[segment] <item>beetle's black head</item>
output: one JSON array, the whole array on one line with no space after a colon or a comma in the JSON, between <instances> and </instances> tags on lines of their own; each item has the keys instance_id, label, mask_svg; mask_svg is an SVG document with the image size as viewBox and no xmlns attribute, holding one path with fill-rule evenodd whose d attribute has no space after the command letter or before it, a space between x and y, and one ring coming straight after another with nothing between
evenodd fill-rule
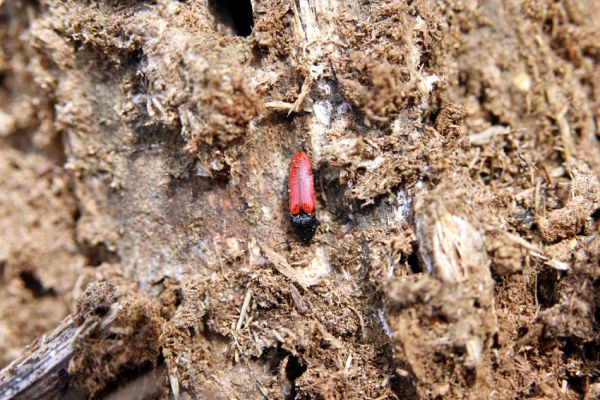
<instances>
[{"instance_id":1,"label":"beetle's black head","mask_svg":"<svg viewBox=\"0 0 600 400\"><path fill-rule=\"evenodd\" d=\"M302 242L309 242L314 235L317 227L320 223L313 214L307 214L301 211L298 215L290 215L290 220L292 223L294 230Z\"/></svg>"}]
</instances>

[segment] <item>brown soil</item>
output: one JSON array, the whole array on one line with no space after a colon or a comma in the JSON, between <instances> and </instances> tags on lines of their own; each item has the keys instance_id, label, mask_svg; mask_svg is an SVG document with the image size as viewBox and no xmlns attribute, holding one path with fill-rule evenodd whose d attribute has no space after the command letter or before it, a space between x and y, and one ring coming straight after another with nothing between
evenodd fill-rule
<instances>
[{"instance_id":1,"label":"brown soil","mask_svg":"<svg viewBox=\"0 0 600 400\"><path fill-rule=\"evenodd\" d=\"M73 312L81 321L97 318L113 300L123 307L108 335L80 337L68 369L70 396L105 398L318 399L505 399L509 398L600 399L600 180L600 3L592 0L532 1L378 1L254 0L254 28L248 37L223 1L91 2L0 2L0 326L0 366L6 366L27 344ZM318 217L322 223L311 245L296 243L288 222L286 179L291 156L301 148L310 154L316 174Z\"/></svg>"}]
</instances>

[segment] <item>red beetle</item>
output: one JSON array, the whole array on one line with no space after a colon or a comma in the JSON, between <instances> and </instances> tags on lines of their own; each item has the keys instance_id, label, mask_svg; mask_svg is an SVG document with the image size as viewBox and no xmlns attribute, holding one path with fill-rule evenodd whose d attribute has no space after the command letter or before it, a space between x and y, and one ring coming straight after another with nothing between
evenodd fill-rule
<instances>
[{"instance_id":1,"label":"red beetle","mask_svg":"<svg viewBox=\"0 0 600 400\"><path fill-rule=\"evenodd\" d=\"M289 208L291 221L295 232L303 242L309 242L314 235L317 227L320 223L314 215L316 199L315 198L313 173L309 157L305 152L300 151L295 154L291 163L288 182Z\"/></svg>"}]
</instances>

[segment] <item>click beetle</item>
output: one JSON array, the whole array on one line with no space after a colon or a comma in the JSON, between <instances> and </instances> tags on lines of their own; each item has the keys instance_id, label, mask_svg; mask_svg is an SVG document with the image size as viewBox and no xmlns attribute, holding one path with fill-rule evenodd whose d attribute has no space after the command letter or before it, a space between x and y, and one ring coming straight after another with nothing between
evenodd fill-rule
<instances>
[{"instance_id":1,"label":"click beetle","mask_svg":"<svg viewBox=\"0 0 600 400\"><path fill-rule=\"evenodd\" d=\"M315 216L315 207L314 178L310 160L307 154L302 151L298 151L293 158L290 167L288 182L289 205L290 219L295 232L302 242L310 242L314 235L317 227L320 223Z\"/></svg>"}]
</instances>

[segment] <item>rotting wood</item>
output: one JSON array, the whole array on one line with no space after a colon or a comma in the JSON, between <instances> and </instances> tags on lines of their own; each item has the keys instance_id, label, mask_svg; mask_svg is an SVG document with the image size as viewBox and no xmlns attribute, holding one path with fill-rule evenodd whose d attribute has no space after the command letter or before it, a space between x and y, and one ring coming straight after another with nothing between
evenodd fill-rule
<instances>
[{"instance_id":1,"label":"rotting wood","mask_svg":"<svg viewBox=\"0 0 600 400\"><path fill-rule=\"evenodd\" d=\"M497 1L477 8L468 2L333 2L326 0L252 2L257 28L249 39L225 37L233 30L203 5L219 2L177 3L138 8L138 3L101 11L80 2L39 10L31 5L6 7L6 65L1 108L16 117L5 124L6 147L22 146L14 160L29 158L36 150L27 145L58 139L53 145L64 146L56 170L66 159L67 200L48 210L31 201L38 209L12 215L17 232L27 232L26 220L48 227L48 243L59 242L55 221L66 221L70 240L61 255L91 243L94 251L114 253L119 262L95 257L93 270L72 261L71 280L62 276L62 269L35 265L46 253L7 260L5 311L16 289L31 297L10 264L29 264L44 289L57 290L57 300L44 296L20 303L22 320L3 318L7 327L16 327L45 301L71 301L64 293L91 280L125 275L129 286L159 297L170 335L163 341L173 396L202 397L203 390L230 398L278 398L284 383L300 397L413 398L515 397L515 393L543 392L546 397L595 397L593 360L586 360L583 347L597 342L593 314L593 284L597 278L598 236L587 225L597 205L593 190L576 202L567 200L568 184L585 185L590 179L574 179L565 159L586 162L598 174L596 137L599 115L588 89L594 82L594 19L585 20L594 2L562 1L507 8ZM337 241L329 257L320 247L290 246L278 252L272 242L286 240L285 190L281 189L290 151L304 146L322 169L320 204L326 226L321 239ZM466 116L431 125L449 101L465 108ZM36 188L7 166L6 181L18 181L24 190L11 189L17 199ZM558 281L537 279L546 261L563 270L570 266ZM414 207L430 191L442 197L445 210ZM543 382L541 387L531 386L537 377L565 370L578 379ZM560 352L565 343L576 350L557 358L553 352L537 352L537 345L552 341ZM330 273L314 280L306 263L331 266ZM532 283L553 293L532 307ZM40 239L28 233L18 238L16 250ZM420 250L433 260L432 275L424 273ZM544 342L529 334L532 321L543 327ZM46 184L36 161L27 170L39 182ZM43 330L58 323L68 311L49 321L34 321ZM243 358L231 363L231 334ZM555 46L562 32L589 33L568 36L568 46ZM241 311L237 301L250 286L253 292ZM248 260L237 252L238 243L248 243ZM329 335L311 328L317 316ZM547 32L547 15L569 16L553 19L552 33ZM13 337L32 334L24 329L7 329ZM25 343L6 344L9 357ZM287 285L299 313L290 312ZM267 304L267 312L250 312L254 304ZM487 263L472 273L464 264L480 265L478 259ZM265 364L279 361L278 376ZM344 349L328 344L332 336ZM71 285L79 272L87 275Z\"/></svg>"},{"instance_id":2,"label":"rotting wood","mask_svg":"<svg viewBox=\"0 0 600 400\"><path fill-rule=\"evenodd\" d=\"M94 319L87 320L81 325L76 325L77 315L71 315L64 319L60 325L49 335L40 337L27 347L21 356L10 364L0 372L0 399L4 400L13 399L60 399L67 389L69 380L67 370L70 361L73 354L73 345L79 337L97 331L109 331L111 324L116 320L119 304L113 304L108 311L100 320Z\"/></svg>"}]
</instances>

